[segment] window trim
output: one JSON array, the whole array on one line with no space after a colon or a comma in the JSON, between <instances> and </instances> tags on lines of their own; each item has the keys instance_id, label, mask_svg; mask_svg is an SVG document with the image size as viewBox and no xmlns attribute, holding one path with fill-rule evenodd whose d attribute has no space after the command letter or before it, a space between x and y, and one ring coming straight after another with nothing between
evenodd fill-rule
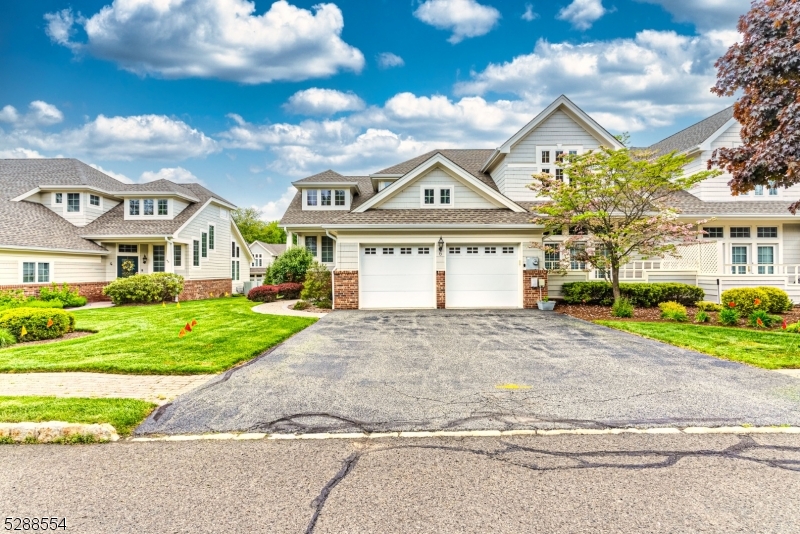
<instances>
[{"instance_id":1,"label":"window trim","mask_svg":"<svg viewBox=\"0 0 800 534\"><path fill-rule=\"evenodd\" d=\"M200 268L201 264L200 257L200 240L196 239L192 239L192 269Z\"/></svg>"},{"instance_id":2,"label":"window trim","mask_svg":"<svg viewBox=\"0 0 800 534\"><path fill-rule=\"evenodd\" d=\"M346 190L342 189L335 189L333 194L334 198L334 207L345 207L347 199ZM339 199L341 192L341 204Z\"/></svg>"},{"instance_id":3,"label":"window trim","mask_svg":"<svg viewBox=\"0 0 800 534\"><path fill-rule=\"evenodd\" d=\"M318 256L320 246L319 241L319 236L313 235L304 235L303 246L311 253L313 257L317 258ZM314 242L313 250L311 250L308 245L311 239Z\"/></svg>"},{"instance_id":4,"label":"window trim","mask_svg":"<svg viewBox=\"0 0 800 534\"><path fill-rule=\"evenodd\" d=\"M40 261L36 260L32 261L27 261L23 260L19 262L19 273L21 284L34 284L51 283L54 278L54 262L50 261ZM25 265L27 264L33 265L33 273L32 271L33 281L25 281ZM40 275L41 271L40 270L43 265L47 265L48 276L47 280L42 280Z\"/></svg>"},{"instance_id":5,"label":"window trim","mask_svg":"<svg viewBox=\"0 0 800 534\"><path fill-rule=\"evenodd\" d=\"M169 217L170 212L169 207L169 199L156 199L156 216L161 217ZM161 212L161 206L163 202L165 206L165 212L163 215Z\"/></svg>"},{"instance_id":6,"label":"window trim","mask_svg":"<svg viewBox=\"0 0 800 534\"><path fill-rule=\"evenodd\" d=\"M53 204L56 205L63 205L63 193L55 192L57 193L53 193Z\"/></svg>"},{"instance_id":7,"label":"window trim","mask_svg":"<svg viewBox=\"0 0 800 534\"><path fill-rule=\"evenodd\" d=\"M215 250L216 229L214 224L208 224L208 250Z\"/></svg>"},{"instance_id":8,"label":"window trim","mask_svg":"<svg viewBox=\"0 0 800 534\"><path fill-rule=\"evenodd\" d=\"M329 208L333 207L333 190L329 189L320 189L320 207ZM327 198L328 204L325 204L325 193L327 193Z\"/></svg>"},{"instance_id":9,"label":"window trim","mask_svg":"<svg viewBox=\"0 0 800 534\"><path fill-rule=\"evenodd\" d=\"M749 226L729 226L729 239L752 239L752 228ZM741 236L743 235L734 235L734 229L739 230L747 229L747 235Z\"/></svg>"},{"instance_id":10,"label":"window trim","mask_svg":"<svg viewBox=\"0 0 800 534\"><path fill-rule=\"evenodd\" d=\"M94 206L102 209L102 197L99 195L91 194L90 192L89 197L89 204L90 206ZM96 204L92 201L97 198L97 202Z\"/></svg>"},{"instance_id":11,"label":"window trim","mask_svg":"<svg viewBox=\"0 0 800 534\"><path fill-rule=\"evenodd\" d=\"M442 185L436 184L421 184L419 190L420 208L425 208L429 209L434 208L455 208L455 185L453 184ZM425 194L426 190L433 190L434 194L434 203L430 204L426 203ZM441 201L441 192L444 190L449 190L449 194L450 204L443 204Z\"/></svg>"},{"instance_id":12,"label":"window trim","mask_svg":"<svg viewBox=\"0 0 800 534\"><path fill-rule=\"evenodd\" d=\"M306 202L305 201L305 206L310 207L318 208L320 206L319 201L319 197L318 190L314 189L305 189L304 194ZM308 197L313 193L313 204L310 202L312 199Z\"/></svg>"},{"instance_id":13,"label":"window trim","mask_svg":"<svg viewBox=\"0 0 800 534\"><path fill-rule=\"evenodd\" d=\"M724 226L720 226L716 227L703 227L702 229L705 233L702 235L703 239L724 239ZM710 230L718 230L720 235L711 235Z\"/></svg>"},{"instance_id":14,"label":"window trim","mask_svg":"<svg viewBox=\"0 0 800 534\"><path fill-rule=\"evenodd\" d=\"M207 232L201 232L201 259L208 259L208 236Z\"/></svg>"},{"instance_id":15,"label":"window trim","mask_svg":"<svg viewBox=\"0 0 800 534\"><path fill-rule=\"evenodd\" d=\"M334 263L335 257L335 241L331 238L327 236L320 236L320 251L319 257L321 263ZM330 261L326 261L325 251L326 245L326 239L329 240L330 248Z\"/></svg>"},{"instance_id":16,"label":"window trim","mask_svg":"<svg viewBox=\"0 0 800 534\"><path fill-rule=\"evenodd\" d=\"M82 204L81 199L82 193L67 193L67 200L65 204L67 213L82 213ZM70 210L70 197L72 196L77 197L77 210Z\"/></svg>"},{"instance_id":17,"label":"window trim","mask_svg":"<svg viewBox=\"0 0 800 534\"><path fill-rule=\"evenodd\" d=\"M182 245L173 243L173 267L182 267Z\"/></svg>"},{"instance_id":18,"label":"window trim","mask_svg":"<svg viewBox=\"0 0 800 534\"><path fill-rule=\"evenodd\" d=\"M128 199L128 216L137 217L141 216L141 206L140 199ZM131 213L135 204L136 213Z\"/></svg>"},{"instance_id":19,"label":"window trim","mask_svg":"<svg viewBox=\"0 0 800 534\"><path fill-rule=\"evenodd\" d=\"M151 217L155 216L156 210L156 206L155 199L149 198L143 198L142 201L142 216L147 217ZM152 213L147 214L148 202L151 212Z\"/></svg>"}]
</instances>

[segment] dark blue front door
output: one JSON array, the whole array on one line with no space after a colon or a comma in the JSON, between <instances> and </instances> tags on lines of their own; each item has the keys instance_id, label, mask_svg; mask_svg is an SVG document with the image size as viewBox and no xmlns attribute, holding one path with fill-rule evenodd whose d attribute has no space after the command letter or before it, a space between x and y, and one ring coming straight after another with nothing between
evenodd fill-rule
<instances>
[{"instance_id":1,"label":"dark blue front door","mask_svg":"<svg viewBox=\"0 0 800 534\"><path fill-rule=\"evenodd\" d=\"M131 276L138 272L138 256L117 256L117 275L119 278ZM127 261L131 262L132 267L128 264L124 263ZM128 267L130 268L126 269L122 266Z\"/></svg>"}]
</instances>

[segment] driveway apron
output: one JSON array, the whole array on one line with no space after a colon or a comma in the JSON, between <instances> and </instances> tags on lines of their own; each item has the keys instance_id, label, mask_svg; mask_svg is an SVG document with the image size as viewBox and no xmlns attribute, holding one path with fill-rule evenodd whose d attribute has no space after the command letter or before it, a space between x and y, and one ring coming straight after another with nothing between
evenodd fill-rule
<instances>
[{"instance_id":1,"label":"driveway apron","mask_svg":"<svg viewBox=\"0 0 800 534\"><path fill-rule=\"evenodd\" d=\"M247 431L275 433L434 430L643 427L667 426L800 425L800 379L718 359L557 314L532 310L434 310L426 311L336 311L269 352L156 410L137 430L138 434L170 434L234 431Z\"/></svg>"}]
</instances>

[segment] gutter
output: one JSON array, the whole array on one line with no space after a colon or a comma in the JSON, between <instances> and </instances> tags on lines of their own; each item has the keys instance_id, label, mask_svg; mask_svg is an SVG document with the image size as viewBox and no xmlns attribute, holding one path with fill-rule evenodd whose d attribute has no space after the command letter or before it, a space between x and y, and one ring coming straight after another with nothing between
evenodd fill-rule
<instances>
[{"instance_id":1,"label":"gutter","mask_svg":"<svg viewBox=\"0 0 800 534\"><path fill-rule=\"evenodd\" d=\"M396 223L392 224L377 224L371 225L367 224L317 225L312 225L317 228L328 229L357 229L361 230L384 229L403 231L426 229L435 230L470 229L527 229L527 230L544 228L544 225L526 224L486 224L482 225L470 224L421 224Z\"/></svg>"}]
</instances>

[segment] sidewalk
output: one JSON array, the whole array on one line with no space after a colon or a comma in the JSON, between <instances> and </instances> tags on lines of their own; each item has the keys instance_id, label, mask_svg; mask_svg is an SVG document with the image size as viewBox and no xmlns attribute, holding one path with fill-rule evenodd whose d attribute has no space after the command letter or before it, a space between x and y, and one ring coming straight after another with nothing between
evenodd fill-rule
<instances>
[{"instance_id":1,"label":"sidewalk","mask_svg":"<svg viewBox=\"0 0 800 534\"><path fill-rule=\"evenodd\" d=\"M118 375L97 373L73 372L65 373L36 373L0 374L0 396L41 396L74 397L133 398L162 404L209 381L216 375L167 376L157 375Z\"/></svg>"},{"instance_id":2,"label":"sidewalk","mask_svg":"<svg viewBox=\"0 0 800 534\"><path fill-rule=\"evenodd\" d=\"M299 300L282 300L258 305L252 308L254 312L262 314L281 315L304 317L309 317L322 318L328 315L328 313L316 313L294 310L290 308Z\"/></svg>"}]
</instances>

